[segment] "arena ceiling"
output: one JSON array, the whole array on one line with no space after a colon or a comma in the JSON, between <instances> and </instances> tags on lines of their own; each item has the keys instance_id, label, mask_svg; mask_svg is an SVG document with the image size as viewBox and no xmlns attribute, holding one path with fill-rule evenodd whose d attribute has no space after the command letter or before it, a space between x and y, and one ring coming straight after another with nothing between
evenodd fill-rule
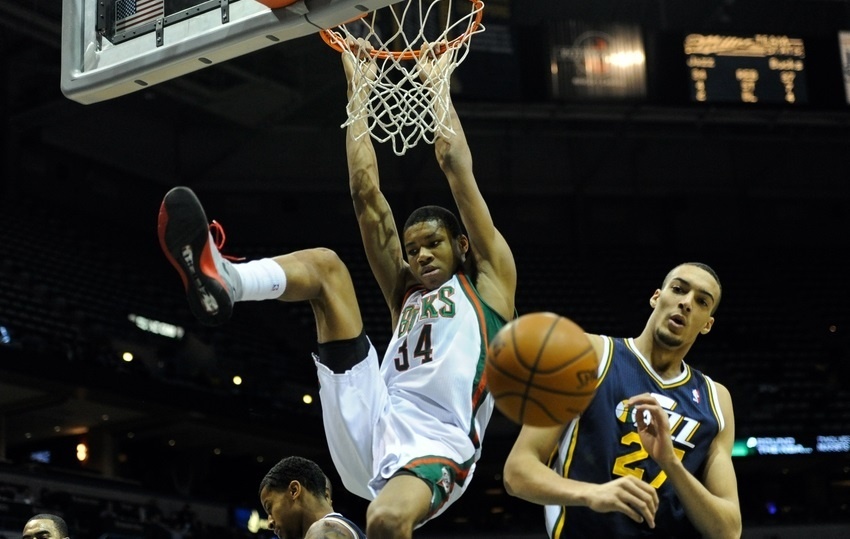
<instances>
[{"instance_id":1,"label":"arena ceiling","mask_svg":"<svg viewBox=\"0 0 850 539\"><path fill-rule=\"evenodd\" d=\"M77 174L97 183L97 176L112 174L135 176L167 187L190 176L193 182L206 182L210 189L229 189L237 172L243 190L314 189L314 178L287 177L284 185L274 179L276 148L297 147L327 154L313 161L329 163L325 176L345 177L339 126L344 118L344 85L338 55L314 35L288 41L110 101L83 106L64 97L59 90L62 3L55 0L28 0L0 2L2 66L5 84L4 110L10 127L5 140L23 154L62 163L73 157ZM492 11L514 30L519 48L540 38L545 21L555 19L636 23L649 32L730 31L784 33L828 38L843 26L850 26L850 2L839 0L701 0L686 3L662 0L614 0L587 2L492 0ZM705 120L705 111L678 110L649 104L625 107L614 104L584 106L576 111L567 106L533 103L521 95L495 104L468 94L459 104L473 131L501 129L506 120L542 117L606 122L692 125ZM819 125L825 118L816 111L806 111L790 118L797 125ZM506 66L495 64L481 74L492 87L505 84L498 71Z\"/></svg>"}]
</instances>

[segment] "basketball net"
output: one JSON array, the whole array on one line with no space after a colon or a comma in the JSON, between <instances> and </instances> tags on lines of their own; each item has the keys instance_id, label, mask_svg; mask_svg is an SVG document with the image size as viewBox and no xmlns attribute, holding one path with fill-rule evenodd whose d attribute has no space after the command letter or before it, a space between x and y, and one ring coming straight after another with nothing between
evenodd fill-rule
<instances>
[{"instance_id":1,"label":"basketball net","mask_svg":"<svg viewBox=\"0 0 850 539\"><path fill-rule=\"evenodd\" d=\"M382 144L392 140L393 152L400 156L421 141L433 144L438 133L452 133L448 100L451 74L468 54L472 35L484 31L481 21L484 5L481 0L404 0L319 33L326 43L342 54L354 54L349 47L349 40L365 39L371 46L370 59L354 62L356 71L351 80L352 88L346 110L348 119L340 126L344 128L364 119L371 137ZM424 76L420 59L425 44L441 44L437 53L450 56L440 62L441 68ZM426 62L432 61L435 51L428 49L430 58L422 58ZM354 136L365 136L365 131Z\"/></svg>"}]
</instances>

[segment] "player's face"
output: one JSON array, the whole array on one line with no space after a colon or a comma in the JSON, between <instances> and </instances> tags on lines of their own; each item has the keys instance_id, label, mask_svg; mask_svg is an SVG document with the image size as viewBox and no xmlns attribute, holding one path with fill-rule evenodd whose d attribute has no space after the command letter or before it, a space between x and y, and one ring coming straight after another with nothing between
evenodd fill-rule
<instances>
[{"instance_id":1,"label":"player's face","mask_svg":"<svg viewBox=\"0 0 850 539\"><path fill-rule=\"evenodd\" d=\"M293 498L287 490L271 489L265 486L259 495L261 503L268 516L268 528L274 532L279 539L301 539L304 535L301 525L300 510L297 502L297 498Z\"/></svg>"},{"instance_id":2,"label":"player's face","mask_svg":"<svg viewBox=\"0 0 850 539\"><path fill-rule=\"evenodd\" d=\"M62 536L58 530L55 523L51 520L45 519L38 519L27 522L22 534L22 539L62 539Z\"/></svg>"},{"instance_id":3,"label":"player's face","mask_svg":"<svg viewBox=\"0 0 850 539\"><path fill-rule=\"evenodd\" d=\"M682 265L672 271L662 289L656 291L650 301L654 309L652 316L654 320L656 340L668 347L673 348L694 342L698 335L708 333L713 325L714 319L711 313L715 304L720 298L720 289L715 279L706 271L698 267L690 265Z\"/></svg>"},{"instance_id":4,"label":"player's face","mask_svg":"<svg viewBox=\"0 0 850 539\"><path fill-rule=\"evenodd\" d=\"M445 227L435 220L430 220L414 224L404 231L404 249L412 272L418 281L422 283L429 291L435 289L450 279L463 259L467 247L464 239L460 242L454 241Z\"/></svg>"}]
</instances>

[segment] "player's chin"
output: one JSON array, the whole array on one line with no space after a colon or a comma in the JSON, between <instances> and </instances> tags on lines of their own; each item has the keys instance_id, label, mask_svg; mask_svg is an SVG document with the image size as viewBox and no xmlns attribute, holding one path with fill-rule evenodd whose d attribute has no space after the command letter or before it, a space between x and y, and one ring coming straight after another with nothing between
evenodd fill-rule
<instances>
[{"instance_id":1,"label":"player's chin","mask_svg":"<svg viewBox=\"0 0 850 539\"><path fill-rule=\"evenodd\" d=\"M682 336L676 334L664 328L660 328L656 333L656 340L663 345L669 348L677 348L683 345L685 341Z\"/></svg>"},{"instance_id":2,"label":"player's chin","mask_svg":"<svg viewBox=\"0 0 850 539\"><path fill-rule=\"evenodd\" d=\"M437 270L420 276L420 282L427 290L433 290L439 287L448 280L448 276L441 270Z\"/></svg>"}]
</instances>

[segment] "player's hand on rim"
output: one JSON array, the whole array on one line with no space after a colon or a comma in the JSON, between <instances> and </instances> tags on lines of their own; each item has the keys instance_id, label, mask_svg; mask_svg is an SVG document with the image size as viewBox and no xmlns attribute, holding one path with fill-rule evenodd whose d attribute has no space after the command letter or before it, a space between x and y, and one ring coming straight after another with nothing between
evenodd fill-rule
<instances>
[{"instance_id":1,"label":"player's hand on rim","mask_svg":"<svg viewBox=\"0 0 850 539\"><path fill-rule=\"evenodd\" d=\"M350 37L346 39L346 46L342 53L342 58L345 72L350 88L366 88L371 90L371 84L362 84L366 81L373 82L377 79L377 68L373 55L374 47L369 41L363 38L352 38Z\"/></svg>"},{"instance_id":2,"label":"player's hand on rim","mask_svg":"<svg viewBox=\"0 0 850 539\"><path fill-rule=\"evenodd\" d=\"M447 70L453 69L452 59L453 55L449 49L447 41L444 40L433 43L423 42L418 60L419 72L420 79L426 84L435 86L434 83L442 79L446 79L451 75Z\"/></svg>"}]
</instances>

